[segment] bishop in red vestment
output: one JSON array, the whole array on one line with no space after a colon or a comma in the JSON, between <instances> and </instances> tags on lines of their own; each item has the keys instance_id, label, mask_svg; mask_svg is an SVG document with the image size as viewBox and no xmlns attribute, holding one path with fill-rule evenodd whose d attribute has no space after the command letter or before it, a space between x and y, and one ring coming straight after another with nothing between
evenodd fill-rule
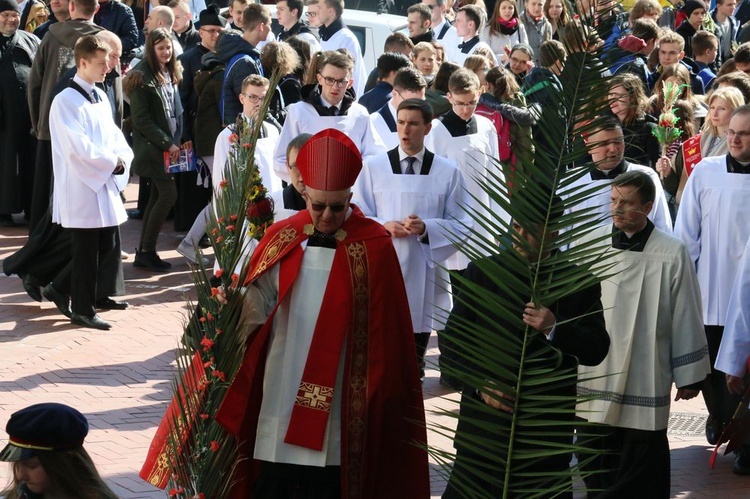
<instances>
[{"instance_id":1,"label":"bishop in red vestment","mask_svg":"<svg viewBox=\"0 0 750 499\"><path fill-rule=\"evenodd\" d=\"M299 152L297 164L305 184L306 210L271 227L253 254L245 280L253 309L263 314L266 322L250 335L244 360L217 415L217 420L237 437L246 460L240 462L232 498L345 498L430 497L423 402L408 304L400 268L389 234L379 223L365 218L357 207L350 204L350 190L362 166L361 155L349 138L339 131L330 129L315 134Z\"/></svg>"}]
</instances>

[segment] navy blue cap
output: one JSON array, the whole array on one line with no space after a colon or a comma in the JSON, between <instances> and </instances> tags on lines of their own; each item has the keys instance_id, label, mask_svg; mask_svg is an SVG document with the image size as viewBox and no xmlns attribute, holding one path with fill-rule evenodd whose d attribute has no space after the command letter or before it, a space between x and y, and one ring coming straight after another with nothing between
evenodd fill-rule
<instances>
[{"instance_id":1,"label":"navy blue cap","mask_svg":"<svg viewBox=\"0 0 750 499\"><path fill-rule=\"evenodd\" d=\"M6 431L9 436L9 443L0 453L0 461L18 461L34 457L38 451L60 451L73 449L82 445L89 429L88 423L85 417L77 410L64 404L52 403L43 403L30 406L12 414L6 426Z\"/></svg>"}]
</instances>

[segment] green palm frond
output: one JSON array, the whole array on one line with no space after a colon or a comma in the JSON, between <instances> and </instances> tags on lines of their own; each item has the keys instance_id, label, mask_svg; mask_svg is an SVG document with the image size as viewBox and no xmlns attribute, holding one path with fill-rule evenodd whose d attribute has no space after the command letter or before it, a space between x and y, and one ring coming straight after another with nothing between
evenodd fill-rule
<instances>
[{"instance_id":1,"label":"green palm frond","mask_svg":"<svg viewBox=\"0 0 750 499\"><path fill-rule=\"evenodd\" d=\"M471 259L473 272L485 279L483 286L455 272L451 277L461 288L453 303L462 307L468 318L452 315L445 333L454 345L457 365L441 366L441 374L452 376L465 386L460 415L444 409L440 414L458 419L459 431L444 423L431 423L431 430L452 439L464 457L454 465L455 453L430 447L431 457L443 466L442 474L451 478L451 493L466 498L529 497L548 498L570 493L578 469L566 467L571 455L582 449L572 439L577 403L583 399L576 397L577 365L558 351L556 355L522 319L524 303L550 304L597 285L613 272L602 251L611 240L605 237L573 245L607 219L596 207L581 209L576 206L600 192L601 186L579 186L578 180L593 170L583 138L597 128L597 117L608 112L607 81L602 63L593 55L579 53L569 56L560 78L561 88L547 94L549 101L543 108L534 135L533 161L526 161L520 152L512 182L497 173L477 178L493 204L506 212L510 219L474 198L473 237L459 244L460 251ZM472 392L477 389L498 401L509 403L487 388L513 396L512 413L493 409ZM536 253L524 240L512 241L512 223L533 231L542 248ZM587 311L580 317L564 317L558 326L600 313L600 309ZM536 256L532 262L511 248L511 243ZM555 462L554 471L540 471ZM441 311L443 321L449 317L449 311ZM562 205L555 201L557 193L562 199ZM496 170L508 172L506 164ZM593 460L589 451L584 461Z\"/></svg>"},{"instance_id":2,"label":"green palm frond","mask_svg":"<svg viewBox=\"0 0 750 499\"><path fill-rule=\"evenodd\" d=\"M215 421L214 417L243 358L247 333L243 313L244 297L240 282L248 249L272 221L266 216L261 224L253 225L259 219L251 217L247 206L264 201L267 195L255 161L255 147L263 122L260 118L250 126L240 118L234 128L234 146L227 164L213 166L224 169L224 183L214 187L219 194L215 196L208 226L208 232L220 271L215 272L201 265L192 272L198 298L195 311L185 329L182 346L177 354L177 376L173 384L174 400L165 417L168 430L166 458L171 475L169 485L171 497L191 498L195 497L218 498L227 496L233 483L233 472L239 461L238 443ZM258 116L266 116L274 91L282 75L274 74L267 94Z\"/></svg>"}]
</instances>

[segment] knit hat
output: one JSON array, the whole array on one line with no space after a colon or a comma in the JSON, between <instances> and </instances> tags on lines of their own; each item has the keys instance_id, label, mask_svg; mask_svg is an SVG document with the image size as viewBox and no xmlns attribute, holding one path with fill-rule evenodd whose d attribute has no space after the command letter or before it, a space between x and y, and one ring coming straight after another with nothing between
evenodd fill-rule
<instances>
[{"instance_id":1,"label":"knit hat","mask_svg":"<svg viewBox=\"0 0 750 499\"><path fill-rule=\"evenodd\" d=\"M324 191L339 191L352 187L356 180L362 167L362 157L357 147L348 136L336 129L325 129L312 136L299 151L297 158L297 165L305 185L313 189Z\"/></svg>"},{"instance_id":2,"label":"knit hat","mask_svg":"<svg viewBox=\"0 0 750 499\"><path fill-rule=\"evenodd\" d=\"M693 11L699 9L703 9L706 13L708 10L706 4L703 0L687 0L683 8L684 12L689 18Z\"/></svg>"},{"instance_id":3,"label":"knit hat","mask_svg":"<svg viewBox=\"0 0 750 499\"><path fill-rule=\"evenodd\" d=\"M0 453L0 461L18 461L28 459L35 456L38 451L61 451L73 449L82 445L89 429L87 420L79 411L66 405L54 403L44 403L33 405L12 414L6 426L6 431L9 436L9 443Z\"/></svg>"},{"instance_id":4,"label":"knit hat","mask_svg":"<svg viewBox=\"0 0 750 499\"><path fill-rule=\"evenodd\" d=\"M219 7L214 4L208 6L205 10L201 11L199 15L199 26L219 26L223 28L226 26L226 20L220 13Z\"/></svg>"},{"instance_id":5,"label":"knit hat","mask_svg":"<svg viewBox=\"0 0 750 499\"><path fill-rule=\"evenodd\" d=\"M0 12L4 12L10 10L12 10L20 14L21 13L18 2L15 0L0 0Z\"/></svg>"}]
</instances>

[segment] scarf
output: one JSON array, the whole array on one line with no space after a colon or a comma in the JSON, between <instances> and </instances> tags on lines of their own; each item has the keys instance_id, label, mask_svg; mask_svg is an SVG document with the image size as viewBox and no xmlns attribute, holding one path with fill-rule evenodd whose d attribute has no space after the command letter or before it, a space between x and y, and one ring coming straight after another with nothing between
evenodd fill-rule
<instances>
[{"instance_id":1,"label":"scarf","mask_svg":"<svg viewBox=\"0 0 750 499\"><path fill-rule=\"evenodd\" d=\"M518 18L514 17L507 21L498 16L497 23L498 21L499 31L504 35L511 35L515 34L518 30Z\"/></svg>"}]
</instances>

